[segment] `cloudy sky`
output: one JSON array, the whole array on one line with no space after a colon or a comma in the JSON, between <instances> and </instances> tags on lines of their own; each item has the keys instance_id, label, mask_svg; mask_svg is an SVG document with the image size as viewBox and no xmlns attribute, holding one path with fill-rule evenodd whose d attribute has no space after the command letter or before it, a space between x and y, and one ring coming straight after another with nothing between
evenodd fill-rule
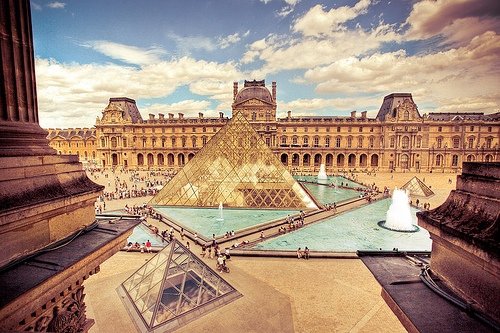
<instances>
[{"instance_id":1,"label":"cloudy sky","mask_svg":"<svg viewBox=\"0 0 500 333\"><path fill-rule=\"evenodd\" d=\"M490 0L339 0L322 2L303 0L109 0L63 1L31 0L34 36L40 122L43 127L91 127L111 97L124 96L135 99L144 118L149 114L184 112L189 117L203 111L208 117L222 111L229 116L232 102L232 82L248 79L265 79L267 84L277 80L278 112L282 116L289 109L296 115L346 115L353 110L367 110L370 117L375 115L385 95L395 92L411 92L421 112L463 112L472 111L490 113L500 111L500 1Z\"/></svg>"}]
</instances>

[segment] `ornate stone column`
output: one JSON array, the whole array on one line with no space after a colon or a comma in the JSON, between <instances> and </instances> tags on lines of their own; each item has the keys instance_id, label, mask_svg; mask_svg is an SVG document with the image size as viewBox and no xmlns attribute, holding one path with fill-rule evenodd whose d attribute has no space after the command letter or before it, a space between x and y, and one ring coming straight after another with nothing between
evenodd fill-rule
<instances>
[{"instance_id":1,"label":"ornate stone column","mask_svg":"<svg viewBox=\"0 0 500 333\"><path fill-rule=\"evenodd\" d=\"M0 5L0 66L1 70L0 91L0 156L41 155L56 154L56 151L49 147L46 137L47 132L39 126L35 77L30 8L29 0L1 0Z\"/></svg>"}]
</instances>

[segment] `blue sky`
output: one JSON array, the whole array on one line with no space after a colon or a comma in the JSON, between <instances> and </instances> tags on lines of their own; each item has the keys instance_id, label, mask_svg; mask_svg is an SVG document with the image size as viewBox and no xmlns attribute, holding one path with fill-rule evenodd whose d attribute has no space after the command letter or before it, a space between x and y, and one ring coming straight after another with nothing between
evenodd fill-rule
<instances>
[{"instance_id":1,"label":"blue sky","mask_svg":"<svg viewBox=\"0 0 500 333\"><path fill-rule=\"evenodd\" d=\"M367 110L370 117L376 114L384 96L393 92L411 92L421 112L498 112L500 108L500 37L500 2L488 0L448 0L426 1L400 0L343 0L322 2L302 0L187 0L55 1L31 0L40 120L42 127L91 127L110 97L126 96L135 99L144 118L150 113L183 113L187 116L196 116L200 111L209 116L223 112L230 116L233 82L248 79L265 79L267 84L277 80L278 115L283 115L289 109L296 115L346 115L353 110Z\"/></svg>"}]
</instances>

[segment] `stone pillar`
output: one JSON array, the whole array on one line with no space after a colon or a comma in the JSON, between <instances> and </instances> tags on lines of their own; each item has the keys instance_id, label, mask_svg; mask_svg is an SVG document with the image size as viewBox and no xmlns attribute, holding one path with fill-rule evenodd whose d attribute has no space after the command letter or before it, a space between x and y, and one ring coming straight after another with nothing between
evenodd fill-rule
<instances>
[{"instance_id":1,"label":"stone pillar","mask_svg":"<svg viewBox=\"0 0 500 333\"><path fill-rule=\"evenodd\" d=\"M0 5L0 65L1 69L0 94L0 156L41 155L55 155L56 151L49 147L46 137L48 133L39 126L37 103L31 23L30 8L29 0L1 0Z\"/></svg>"}]
</instances>

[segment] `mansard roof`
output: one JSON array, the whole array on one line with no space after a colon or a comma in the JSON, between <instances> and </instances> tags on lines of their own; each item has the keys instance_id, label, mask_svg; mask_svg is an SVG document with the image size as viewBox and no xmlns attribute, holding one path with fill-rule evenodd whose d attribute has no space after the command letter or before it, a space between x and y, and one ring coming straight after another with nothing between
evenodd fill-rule
<instances>
[{"instance_id":1,"label":"mansard roof","mask_svg":"<svg viewBox=\"0 0 500 333\"><path fill-rule=\"evenodd\" d=\"M106 117L106 113L114 111L119 111L123 112L122 117L125 121L129 121L135 123L142 122L142 117L137 107L135 100L125 97L116 97L114 98L110 98L108 106L103 110L103 119Z\"/></svg>"},{"instance_id":2,"label":"mansard roof","mask_svg":"<svg viewBox=\"0 0 500 333\"><path fill-rule=\"evenodd\" d=\"M382 104L376 117L377 119L381 120L385 120L386 116L391 114L391 112L401 104L405 102L405 101L409 101L416 106L415 102L413 101L411 93L393 93L384 97L383 103Z\"/></svg>"},{"instance_id":3,"label":"mansard roof","mask_svg":"<svg viewBox=\"0 0 500 333\"><path fill-rule=\"evenodd\" d=\"M76 136L84 140L86 140L92 137L94 138L96 137L95 132L95 128L76 128L60 129L57 128L53 129L48 129L48 134L47 139L52 139L58 136L64 139L68 140Z\"/></svg>"},{"instance_id":4,"label":"mansard roof","mask_svg":"<svg viewBox=\"0 0 500 333\"><path fill-rule=\"evenodd\" d=\"M486 115L482 112L474 112L462 113L458 112L450 113L437 112L433 113L429 113L428 118L429 120L442 121L453 121L472 120L495 121L500 121L500 112L492 114Z\"/></svg>"}]
</instances>

